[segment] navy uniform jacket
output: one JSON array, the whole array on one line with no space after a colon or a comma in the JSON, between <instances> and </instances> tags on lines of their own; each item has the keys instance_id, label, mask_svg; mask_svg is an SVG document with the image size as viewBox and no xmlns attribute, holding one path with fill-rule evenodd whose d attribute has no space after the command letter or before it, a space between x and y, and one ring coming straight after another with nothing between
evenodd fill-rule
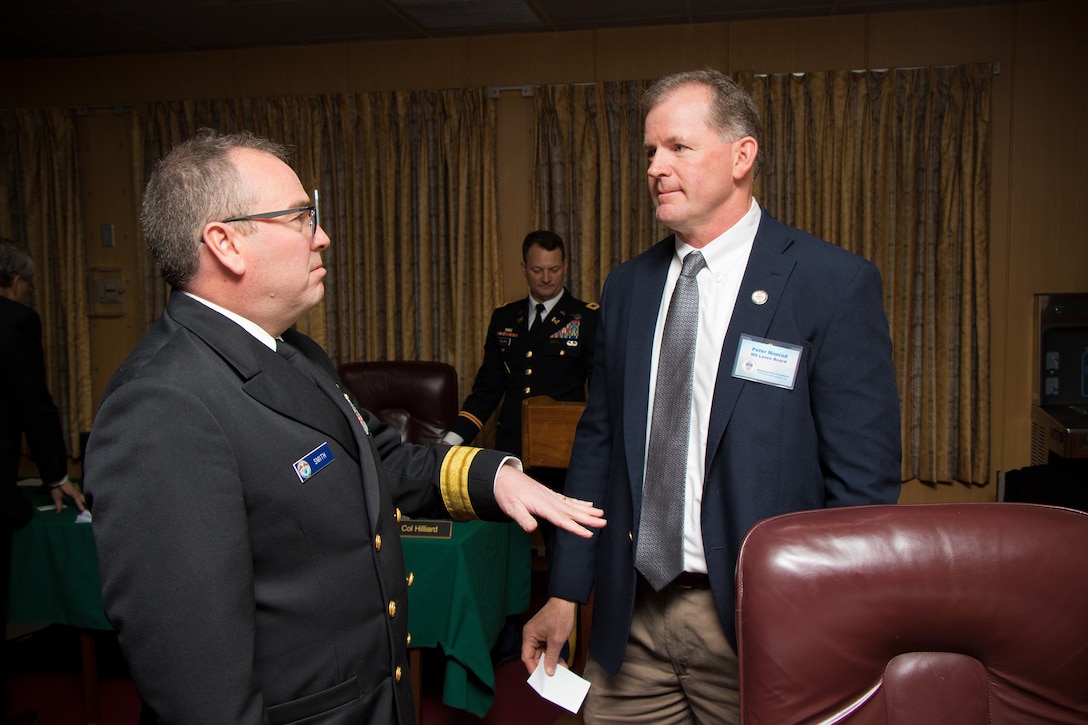
<instances>
[{"instance_id":1,"label":"navy uniform jacket","mask_svg":"<svg viewBox=\"0 0 1088 725\"><path fill-rule=\"evenodd\" d=\"M897 502L901 483L900 414L887 320L883 308L879 273L872 263L774 219L764 209L731 319L722 314L720 324L727 326L712 403L706 446L706 468L701 509L701 531L715 604L726 633L735 647L735 566L741 538L755 521L782 513L835 506ZM556 552L550 563L550 595L583 602L595 586L590 653L608 672L616 673L623 659L637 590L634 559L642 493L647 424L649 375L655 325L675 242L671 236L612 271L604 286L590 398L577 430L564 493L602 505L609 524L587 541L559 531ZM795 387L792 391L731 376L742 333L802 347Z\"/></svg>"},{"instance_id":2,"label":"navy uniform jacket","mask_svg":"<svg viewBox=\"0 0 1088 725\"><path fill-rule=\"evenodd\" d=\"M17 488L18 469L24 432L44 483L60 481L67 473L68 458L57 408L47 388L40 317L32 308L0 296L0 449L0 514L8 526L24 525L33 512L30 503Z\"/></svg>"},{"instance_id":3,"label":"navy uniform jacket","mask_svg":"<svg viewBox=\"0 0 1088 725\"><path fill-rule=\"evenodd\" d=\"M502 455L465 447L404 445L396 431L356 407L341 387L332 362L314 341L290 329L282 337L301 351L289 362L224 316L182 293L173 293L165 312L110 381L89 440L85 466L106 609L142 699L166 722L251 724L304 722L316 725L413 722L412 694L408 676L406 575L397 522L400 509L410 515L500 519L492 485Z\"/></svg>"},{"instance_id":4,"label":"navy uniform jacket","mask_svg":"<svg viewBox=\"0 0 1088 725\"><path fill-rule=\"evenodd\" d=\"M497 308L492 315L485 344L484 359L452 430L470 443L502 401L497 423L495 449L521 455L521 403L525 398L542 395L562 401L585 401L586 382L592 369L594 341L598 319L597 305L584 303L565 291L544 321L541 333L529 333L528 298Z\"/></svg>"}]
</instances>

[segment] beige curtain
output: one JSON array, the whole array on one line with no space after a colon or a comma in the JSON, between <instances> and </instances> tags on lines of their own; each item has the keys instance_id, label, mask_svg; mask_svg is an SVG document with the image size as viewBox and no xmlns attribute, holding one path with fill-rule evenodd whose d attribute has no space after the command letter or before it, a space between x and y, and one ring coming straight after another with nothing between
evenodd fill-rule
<instances>
[{"instance_id":1,"label":"beige curtain","mask_svg":"<svg viewBox=\"0 0 1088 725\"><path fill-rule=\"evenodd\" d=\"M58 408L70 455L79 457L79 431L90 431L92 412L91 370L86 285L85 243L80 200L78 149L71 110L63 109L0 110L0 151L4 163L0 179L0 234L26 246L36 265L33 305L41 317L48 387Z\"/></svg>"},{"instance_id":2,"label":"beige curtain","mask_svg":"<svg viewBox=\"0 0 1088 725\"><path fill-rule=\"evenodd\" d=\"M321 191L320 223L333 241L324 258L328 269L325 302L297 326L323 344L336 363L365 359L419 359L447 361L456 367L462 384L470 383L479 362L487 321L500 296L495 106L480 89L468 90L393 92L311 97L163 103L138 106L134 115L134 148L141 150L133 169L140 189L155 162L172 146L206 125L224 131L249 130L295 147L294 166L304 185ZM152 262L146 260L147 324L162 311L166 291Z\"/></svg>"},{"instance_id":3,"label":"beige curtain","mask_svg":"<svg viewBox=\"0 0 1088 725\"><path fill-rule=\"evenodd\" d=\"M745 79L763 114L768 152L764 176L757 183L756 194L775 216L875 261L882 273L902 405L903 479L940 483L960 482L984 485L989 477L990 352L988 263L989 243L991 65L767 76Z\"/></svg>"},{"instance_id":4,"label":"beige curtain","mask_svg":"<svg viewBox=\"0 0 1088 725\"><path fill-rule=\"evenodd\" d=\"M646 163L642 143L642 115L638 105L645 82L630 81L593 84L560 85L538 88L535 95L536 123L536 149L534 174L534 225L557 232L567 243L570 259L568 286L573 294L585 300L597 300L606 275L615 265L638 254L668 232L657 223L646 183Z\"/></svg>"},{"instance_id":5,"label":"beige curtain","mask_svg":"<svg viewBox=\"0 0 1088 725\"><path fill-rule=\"evenodd\" d=\"M757 197L776 217L871 259L881 269L902 404L903 481L987 483L989 472L989 340L988 277L991 66L987 65L882 71L740 76L763 113L765 168L754 189ZM573 234L582 257L570 274L591 297L610 267L648 247L664 233L651 230L641 140L641 120L636 123L638 83L543 88L537 97L539 140L536 171L537 223ZM616 204L616 183L628 183L612 170L635 158L628 187L635 195L628 203Z\"/></svg>"}]
</instances>

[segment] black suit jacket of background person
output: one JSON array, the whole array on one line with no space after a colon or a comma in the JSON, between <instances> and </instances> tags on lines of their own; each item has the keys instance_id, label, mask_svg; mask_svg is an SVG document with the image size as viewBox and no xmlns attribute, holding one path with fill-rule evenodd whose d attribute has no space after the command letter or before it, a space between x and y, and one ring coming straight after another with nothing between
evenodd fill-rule
<instances>
[{"instance_id":1,"label":"black suit jacket of background person","mask_svg":"<svg viewBox=\"0 0 1088 725\"><path fill-rule=\"evenodd\" d=\"M300 351L288 362L231 320L182 293L174 292L163 315L111 379L91 433L86 458L86 485L91 495L105 606L140 695L164 722L249 724L305 722L309 724L411 723L414 716L408 667L407 582L398 526L401 508L409 515L506 520L493 498L493 482L503 455L464 447L405 445L397 432L349 399L328 356L313 340L291 329L282 338ZM299 473L299 462L323 457L324 466Z\"/></svg>"},{"instance_id":2,"label":"black suit jacket of background person","mask_svg":"<svg viewBox=\"0 0 1088 725\"><path fill-rule=\"evenodd\" d=\"M33 512L30 502L17 488L18 471L24 432L42 481L48 483L59 481L67 474L67 453L57 408L47 386L40 317L32 308L0 296L0 515L6 527L15 528L26 524Z\"/></svg>"},{"instance_id":3,"label":"black suit jacket of background person","mask_svg":"<svg viewBox=\"0 0 1088 725\"><path fill-rule=\"evenodd\" d=\"M477 373L471 393L464 402L461 412L451 430L461 436L466 443L472 441L501 402L496 428L495 448L521 456L521 404L525 398L544 395L562 401L584 401L587 381L593 365L593 353L598 314L597 305L580 301L566 290L545 319L540 332L529 331L528 297L500 307L493 312L486 337L483 362Z\"/></svg>"}]
</instances>

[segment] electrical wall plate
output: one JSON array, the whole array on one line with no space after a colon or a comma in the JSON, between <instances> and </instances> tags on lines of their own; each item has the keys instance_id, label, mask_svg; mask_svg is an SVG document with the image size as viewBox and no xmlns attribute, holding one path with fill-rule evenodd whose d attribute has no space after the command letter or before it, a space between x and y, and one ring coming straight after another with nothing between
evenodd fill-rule
<instances>
[{"instance_id":1,"label":"electrical wall plate","mask_svg":"<svg viewBox=\"0 0 1088 725\"><path fill-rule=\"evenodd\" d=\"M124 315L124 300L125 286L123 271L120 267L91 267L88 271L87 289L88 293L88 317L120 317Z\"/></svg>"}]
</instances>

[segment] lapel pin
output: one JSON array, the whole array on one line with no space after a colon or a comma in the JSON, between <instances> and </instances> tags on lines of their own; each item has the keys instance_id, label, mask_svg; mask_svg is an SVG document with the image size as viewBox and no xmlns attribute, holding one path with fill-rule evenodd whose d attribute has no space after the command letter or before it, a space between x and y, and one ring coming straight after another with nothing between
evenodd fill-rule
<instances>
[{"instance_id":1,"label":"lapel pin","mask_svg":"<svg viewBox=\"0 0 1088 725\"><path fill-rule=\"evenodd\" d=\"M768 293L763 290L758 290L752 293L751 298L752 302L757 305L761 305L765 304L768 300Z\"/></svg>"}]
</instances>

